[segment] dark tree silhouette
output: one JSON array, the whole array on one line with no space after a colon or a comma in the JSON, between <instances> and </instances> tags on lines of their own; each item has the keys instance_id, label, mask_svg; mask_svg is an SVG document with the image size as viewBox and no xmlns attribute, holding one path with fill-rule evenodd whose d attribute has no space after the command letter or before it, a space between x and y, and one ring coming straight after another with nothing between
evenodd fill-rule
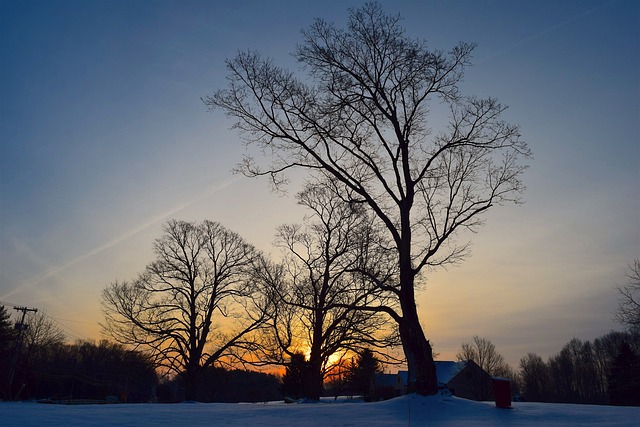
<instances>
[{"instance_id":1,"label":"dark tree silhouette","mask_svg":"<svg viewBox=\"0 0 640 427\"><path fill-rule=\"evenodd\" d=\"M4 306L0 306L0 397L7 399L11 398L12 396L9 389L9 378L8 374L10 370L10 366L13 353L15 346L15 340L16 336L13 324L10 319L10 315L8 311Z\"/></svg>"},{"instance_id":2,"label":"dark tree silhouette","mask_svg":"<svg viewBox=\"0 0 640 427\"><path fill-rule=\"evenodd\" d=\"M472 342L467 342L463 343L460 350L456 356L458 361L465 361L472 360L490 375L497 377L509 377L510 369L504 358L496 349L495 345L488 339L477 336L474 336Z\"/></svg>"},{"instance_id":3,"label":"dark tree silhouette","mask_svg":"<svg viewBox=\"0 0 640 427\"><path fill-rule=\"evenodd\" d=\"M365 401L370 401L375 400L375 375L382 372L382 368L373 351L369 349L364 349L351 363L348 368L346 375L349 389L355 393L360 394L364 397Z\"/></svg>"},{"instance_id":4,"label":"dark tree silhouette","mask_svg":"<svg viewBox=\"0 0 640 427\"><path fill-rule=\"evenodd\" d=\"M291 356L285 370L282 380L282 391L286 398L299 399L307 395L307 387L308 369L309 365L303 353L294 353Z\"/></svg>"},{"instance_id":5,"label":"dark tree silhouette","mask_svg":"<svg viewBox=\"0 0 640 427\"><path fill-rule=\"evenodd\" d=\"M21 357L16 371L14 384L19 384L19 388L14 389L14 398L41 399L50 399L54 401L67 401L71 399L94 399L103 401L109 396L115 396L123 402L149 402L154 396L154 391L157 384L157 375L152 361L142 353L126 349L120 345L104 341L97 343L82 341L70 345L56 339L44 339L38 342L28 344L25 357Z\"/></svg>"},{"instance_id":6,"label":"dark tree silhouette","mask_svg":"<svg viewBox=\"0 0 640 427\"><path fill-rule=\"evenodd\" d=\"M13 340L15 339L15 331L13 327L13 324L10 319L10 315L8 311L4 306L0 306L0 352L5 353L3 352L10 351L13 344Z\"/></svg>"},{"instance_id":7,"label":"dark tree silhouette","mask_svg":"<svg viewBox=\"0 0 640 427\"><path fill-rule=\"evenodd\" d=\"M227 62L229 87L203 99L207 106L224 109L249 141L265 150L260 159L273 159L268 165L247 156L240 169L249 176L269 175L277 186L283 182L283 173L294 167L323 172L333 177L353 195L352 202L366 204L392 239L399 271L398 285L387 289L397 301L398 309L389 306L386 311L397 323L409 369L409 390L425 394L437 393L437 385L432 350L419 321L415 295L421 272L461 260L467 252L467 244L456 244L455 237L463 230L475 230L482 224L482 215L493 206L508 202L518 202L523 187L520 178L525 167L519 160L530 155L527 145L521 140L518 127L505 123L500 117L506 107L495 100L461 96L458 86L475 46L461 42L448 53L427 48L426 42L409 38L400 24L398 16L386 15L378 4L369 3L350 12L346 30L318 19L306 32L294 55L309 73L306 82L254 52L241 53ZM448 110L449 122L438 127L430 118L430 107Z\"/></svg>"},{"instance_id":8,"label":"dark tree silhouette","mask_svg":"<svg viewBox=\"0 0 640 427\"><path fill-rule=\"evenodd\" d=\"M156 258L134 282L115 282L103 290L102 303L105 316L104 331L120 343L142 349L154 355L159 365L168 370L185 375L186 399L192 399L201 368L242 356L240 353L253 350L257 344L252 333L263 327L268 315L269 302L252 276L256 264L260 259L260 254L237 234L226 229L218 223L205 221L201 224L172 220L164 226L164 235L154 243Z\"/></svg>"},{"instance_id":9,"label":"dark tree silhouette","mask_svg":"<svg viewBox=\"0 0 640 427\"><path fill-rule=\"evenodd\" d=\"M15 345L12 349L12 357L18 357L12 361L15 362L13 374L13 398L18 399L21 392L31 392L27 386L30 382L33 375L33 362L39 360L43 357L43 353L51 352L53 348L55 348L63 344L66 338L62 330L55 322L55 320L48 316L42 311L30 311L24 319L24 326L21 327L22 331L22 339L19 354L14 354L15 350Z\"/></svg>"},{"instance_id":10,"label":"dark tree silhouette","mask_svg":"<svg viewBox=\"0 0 640 427\"><path fill-rule=\"evenodd\" d=\"M633 264L629 266L629 271L627 275L628 279L628 283L618 288L619 294L619 305L616 314L616 320L630 329L640 332L640 260L636 259Z\"/></svg>"},{"instance_id":11,"label":"dark tree silhouette","mask_svg":"<svg viewBox=\"0 0 640 427\"><path fill-rule=\"evenodd\" d=\"M640 356L634 352L626 341L619 346L619 351L612 364L610 370L608 388L610 403L614 405L640 405Z\"/></svg>"},{"instance_id":12,"label":"dark tree silhouette","mask_svg":"<svg viewBox=\"0 0 640 427\"><path fill-rule=\"evenodd\" d=\"M241 369L228 370L221 367L209 366L201 370L197 389L194 394L198 402L225 402L229 403L246 402L263 402L280 400L283 396L281 390L281 379L275 375ZM184 376L176 376L162 382L158 387L157 393L158 401L165 403L172 403L184 401Z\"/></svg>"},{"instance_id":13,"label":"dark tree silhouette","mask_svg":"<svg viewBox=\"0 0 640 427\"><path fill-rule=\"evenodd\" d=\"M349 203L336 196L332 182L310 183L298 196L299 203L308 208L311 214L306 218L304 225L286 225L279 227L275 245L283 249L283 260L275 280L271 280L271 292L276 310L264 340L269 350L261 356L267 361L278 363L291 357L302 347L308 346L307 398L319 400L322 392L324 380L346 354L366 347L379 348L399 344L393 322L386 314L370 310L361 310L361 306L382 306L391 304L378 286L397 273L396 265L384 249L384 238L374 226L371 218L361 206ZM371 281L369 275L377 277L378 282Z\"/></svg>"},{"instance_id":14,"label":"dark tree silhouette","mask_svg":"<svg viewBox=\"0 0 640 427\"><path fill-rule=\"evenodd\" d=\"M26 317L25 323L29 325L27 330L25 331L23 347L23 356L27 361L36 353L44 351L53 346L60 345L64 343L66 339L64 332L56 323L54 319L50 317L42 310L37 312L30 312Z\"/></svg>"},{"instance_id":15,"label":"dark tree silhouette","mask_svg":"<svg viewBox=\"0 0 640 427\"><path fill-rule=\"evenodd\" d=\"M603 336L595 339L592 343L574 338L567 343L559 353L549 358L546 365L539 356L531 353L520 361L522 383L525 399L548 402L585 403L606 404L611 400L609 394L620 387L614 384L609 381L621 381L624 386L628 385L621 376L613 377L611 375L615 361L619 357L620 349L627 346L637 355L640 350L640 340L637 332L617 332L613 331ZM627 379L634 378L630 372L622 376Z\"/></svg>"},{"instance_id":16,"label":"dark tree silhouette","mask_svg":"<svg viewBox=\"0 0 640 427\"><path fill-rule=\"evenodd\" d=\"M640 352L640 331L634 333L626 332L612 331L601 337L596 338L593 343L593 360L595 364L595 368L598 385L597 387L598 393L602 398L596 403L606 403L608 399L608 379L613 361L618 355L621 346L624 342L631 343L637 343L633 351Z\"/></svg>"},{"instance_id":17,"label":"dark tree silhouette","mask_svg":"<svg viewBox=\"0 0 640 427\"><path fill-rule=\"evenodd\" d=\"M548 399L551 394L551 380L548 367L540 356L534 353L529 353L520 360L520 369L522 381L524 388L523 393L527 401L544 401Z\"/></svg>"}]
</instances>

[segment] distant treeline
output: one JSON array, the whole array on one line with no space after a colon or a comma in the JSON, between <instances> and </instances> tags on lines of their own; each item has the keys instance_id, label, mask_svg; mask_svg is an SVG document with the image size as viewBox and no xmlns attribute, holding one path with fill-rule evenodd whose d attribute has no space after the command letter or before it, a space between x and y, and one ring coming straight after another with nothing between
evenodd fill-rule
<instances>
[{"instance_id":1,"label":"distant treeline","mask_svg":"<svg viewBox=\"0 0 640 427\"><path fill-rule=\"evenodd\" d=\"M114 401L129 402L147 402L153 400L158 380L153 364L139 352L127 350L118 344L102 341L97 344L89 342L79 342L73 345L58 343L30 348L28 353L22 355L16 364L11 388L5 383L3 387L3 397L7 399L50 399L54 401L68 401L80 399L105 400L109 397ZM4 373L7 366L12 367L6 361L2 365Z\"/></svg>"},{"instance_id":2,"label":"distant treeline","mask_svg":"<svg viewBox=\"0 0 640 427\"><path fill-rule=\"evenodd\" d=\"M207 367L202 370L194 396L195 400L202 402L260 402L283 400L282 388L279 377L269 374L243 370L228 370L218 367ZM157 401L164 403L180 402L185 400L185 389L184 378L180 375L170 380L164 381L157 387Z\"/></svg>"},{"instance_id":3,"label":"distant treeline","mask_svg":"<svg viewBox=\"0 0 640 427\"><path fill-rule=\"evenodd\" d=\"M573 339L565 345L559 353L549 358L547 362L535 353L530 353L520 360L520 380L524 399L529 401L626 405L640 405L640 334L636 332L612 332L598 338L592 342Z\"/></svg>"},{"instance_id":4,"label":"distant treeline","mask_svg":"<svg viewBox=\"0 0 640 427\"><path fill-rule=\"evenodd\" d=\"M153 400L158 379L153 361L142 353L128 349L121 345L105 341L99 343L80 341L74 344L65 344L65 336L52 319L44 313L33 310L18 322L12 322L8 311L4 306L0 306L0 399L12 400L25 399L46 399L64 401L79 399L104 400L109 396L111 401L144 402Z\"/></svg>"},{"instance_id":5,"label":"distant treeline","mask_svg":"<svg viewBox=\"0 0 640 427\"><path fill-rule=\"evenodd\" d=\"M56 402L71 402L79 400L87 400L135 403L140 402L154 402L171 403L185 400L184 381L180 376L160 382L153 364L142 353L125 349L117 344L102 341L97 344L89 342L80 342L71 345L58 343L33 349L28 356L24 355L16 366L10 395L6 380L3 384L1 399L44 399ZM202 402L258 402L282 399L280 379L273 375L241 370L228 370L212 367L204 369L194 398ZM0 361L3 375L10 371L11 364L11 352L4 352Z\"/></svg>"},{"instance_id":6,"label":"distant treeline","mask_svg":"<svg viewBox=\"0 0 640 427\"><path fill-rule=\"evenodd\" d=\"M178 402L186 399L186 385L184 375L178 374L169 379L159 380L156 362L143 353L106 341L65 344L63 335L43 316L33 316L27 329L11 323L7 309L0 306L0 399L49 399L54 400L89 399L128 402ZM640 405L640 332L611 332L590 342L574 338L545 362L538 354L530 353L521 359L519 372L506 368L496 371L484 362L481 366L492 375L506 376L513 380L512 390L528 401L625 405ZM192 399L203 402L258 402L305 396L307 361L303 354L288 363L284 378L263 373L240 370L227 370L214 366L202 368ZM375 396L372 377L382 369L372 354L364 361L364 354L347 365L345 380L325 384L326 391ZM458 359L503 360L490 341L475 337L475 347L468 344L467 352L459 354Z\"/></svg>"}]
</instances>

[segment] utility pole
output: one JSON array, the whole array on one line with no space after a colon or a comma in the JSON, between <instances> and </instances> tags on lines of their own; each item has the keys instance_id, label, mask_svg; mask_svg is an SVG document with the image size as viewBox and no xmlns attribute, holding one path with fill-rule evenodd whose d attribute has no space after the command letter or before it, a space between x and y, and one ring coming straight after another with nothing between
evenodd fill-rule
<instances>
[{"instance_id":1,"label":"utility pole","mask_svg":"<svg viewBox=\"0 0 640 427\"><path fill-rule=\"evenodd\" d=\"M18 336L14 353L10 368L9 377L9 394L12 395L12 385L15 371L19 357L24 336L24 332L28 329L28 325L24 323L27 312L35 312L39 311L35 308L33 308L14 306L14 309L18 311L22 311L21 321L15 324L15 328L18 332Z\"/></svg>"}]
</instances>

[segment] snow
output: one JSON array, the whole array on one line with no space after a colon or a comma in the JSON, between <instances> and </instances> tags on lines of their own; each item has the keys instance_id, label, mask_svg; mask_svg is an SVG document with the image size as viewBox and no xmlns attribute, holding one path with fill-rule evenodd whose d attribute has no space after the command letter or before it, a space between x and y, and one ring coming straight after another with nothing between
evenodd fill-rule
<instances>
[{"instance_id":1,"label":"snow","mask_svg":"<svg viewBox=\"0 0 640 427\"><path fill-rule=\"evenodd\" d=\"M465 368L467 362L439 361L435 361L436 371L436 376L438 381L438 385L442 386L446 385L449 381Z\"/></svg>"},{"instance_id":2,"label":"snow","mask_svg":"<svg viewBox=\"0 0 640 427\"><path fill-rule=\"evenodd\" d=\"M0 402L0 418L2 426L114 426L171 426L182 425L192 427L209 425L224 426L347 426L352 427L363 426L498 426L502 425L533 426L565 426L569 425L610 426L636 426L640 417L640 407L620 407L606 406L515 402L512 409L499 409L491 402L477 402L441 395L426 397L411 395L382 402L370 403L354 400L325 401L317 403L288 404L280 403L258 404L191 403L169 404L54 405L31 402Z\"/></svg>"}]
</instances>

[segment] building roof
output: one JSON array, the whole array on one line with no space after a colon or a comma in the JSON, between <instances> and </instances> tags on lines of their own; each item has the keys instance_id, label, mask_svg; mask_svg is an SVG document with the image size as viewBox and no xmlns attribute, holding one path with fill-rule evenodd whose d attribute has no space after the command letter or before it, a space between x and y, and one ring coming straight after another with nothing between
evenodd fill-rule
<instances>
[{"instance_id":1,"label":"building roof","mask_svg":"<svg viewBox=\"0 0 640 427\"><path fill-rule=\"evenodd\" d=\"M436 369L436 374L439 386L444 386L450 381L461 371L466 367L467 363L466 361L455 362L451 361L435 361Z\"/></svg>"},{"instance_id":2,"label":"building roof","mask_svg":"<svg viewBox=\"0 0 640 427\"><path fill-rule=\"evenodd\" d=\"M461 371L466 367L467 361L456 362L452 361L435 361L437 381L438 381L438 386L445 386L450 381ZM401 380L404 385L408 384L408 371L399 371L398 376Z\"/></svg>"},{"instance_id":3,"label":"building roof","mask_svg":"<svg viewBox=\"0 0 640 427\"><path fill-rule=\"evenodd\" d=\"M398 383L398 376L394 374L377 373L374 377L374 381L376 386L383 387L395 387Z\"/></svg>"},{"instance_id":4,"label":"building roof","mask_svg":"<svg viewBox=\"0 0 640 427\"><path fill-rule=\"evenodd\" d=\"M398 371L398 376L400 379L403 385L407 385L408 383L408 371Z\"/></svg>"}]
</instances>

